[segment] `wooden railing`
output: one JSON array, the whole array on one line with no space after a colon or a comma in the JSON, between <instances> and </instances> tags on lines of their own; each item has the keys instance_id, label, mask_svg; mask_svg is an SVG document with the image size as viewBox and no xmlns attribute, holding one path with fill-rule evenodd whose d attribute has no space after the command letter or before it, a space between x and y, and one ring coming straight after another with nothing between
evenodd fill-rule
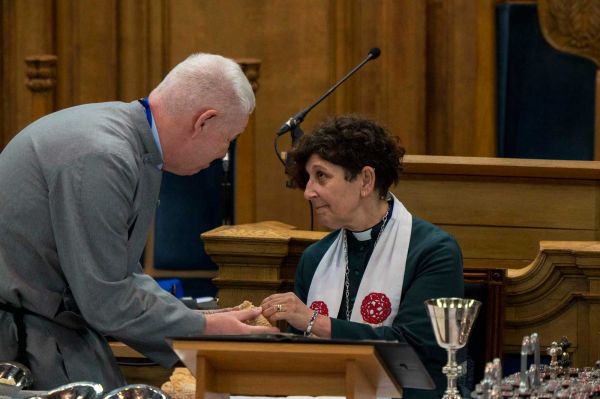
<instances>
[{"instance_id":1,"label":"wooden railing","mask_svg":"<svg viewBox=\"0 0 600 399\"><path fill-rule=\"evenodd\" d=\"M424 156L406 156L405 169L400 182L393 191L412 213L442 227L456 237L463 251L466 267L475 267L523 268L530 264L536 256L540 241L581 241L600 240L600 162L470 157Z\"/></svg>"}]
</instances>

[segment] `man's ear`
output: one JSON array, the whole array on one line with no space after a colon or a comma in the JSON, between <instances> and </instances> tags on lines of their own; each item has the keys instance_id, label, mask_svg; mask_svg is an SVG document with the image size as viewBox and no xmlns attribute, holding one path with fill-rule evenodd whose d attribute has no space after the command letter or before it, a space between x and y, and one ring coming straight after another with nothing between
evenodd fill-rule
<instances>
[{"instance_id":1,"label":"man's ear","mask_svg":"<svg viewBox=\"0 0 600 399\"><path fill-rule=\"evenodd\" d=\"M204 111L199 114L194 122L194 135L195 135L201 132L205 125L206 121L216 116L217 116L217 111L213 109L209 109L209 110Z\"/></svg>"},{"instance_id":2,"label":"man's ear","mask_svg":"<svg viewBox=\"0 0 600 399\"><path fill-rule=\"evenodd\" d=\"M374 168L370 166L364 166L359 175L361 182L361 196L366 197L372 193L374 189L375 185L375 181L376 177Z\"/></svg>"}]
</instances>

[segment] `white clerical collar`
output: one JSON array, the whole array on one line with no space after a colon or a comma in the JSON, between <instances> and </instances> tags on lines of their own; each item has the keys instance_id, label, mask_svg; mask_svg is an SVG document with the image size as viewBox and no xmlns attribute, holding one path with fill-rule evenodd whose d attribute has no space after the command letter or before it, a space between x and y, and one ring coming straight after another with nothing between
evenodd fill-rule
<instances>
[{"instance_id":1,"label":"white clerical collar","mask_svg":"<svg viewBox=\"0 0 600 399\"><path fill-rule=\"evenodd\" d=\"M359 241L366 241L371 239L371 234L372 228L368 229L363 231L357 232L352 231L353 236Z\"/></svg>"}]
</instances>

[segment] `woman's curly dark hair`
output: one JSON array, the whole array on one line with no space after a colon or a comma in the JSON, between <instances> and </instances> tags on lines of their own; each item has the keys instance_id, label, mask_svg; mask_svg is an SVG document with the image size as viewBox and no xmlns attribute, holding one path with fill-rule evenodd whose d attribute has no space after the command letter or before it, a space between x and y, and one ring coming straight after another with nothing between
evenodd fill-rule
<instances>
[{"instance_id":1,"label":"woman's curly dark hair","mask_svg":"<svg viewBox=\"0 0 600 399\"><path fill-rule=\"evenodd\" d=\"M309 177L305 167L311 155L315 154L327 161L344 168L346 180L352 181L365 166L374 167L376 175L375 188L382 197L386 195L391 185L397 183L402 169L402 162L405 151L398 138L390 135L386 129L372 120L352 115L347 115L327 119L316 127L310 135L304 136L298 145L289 152L288 174L297 187L305 189Z\"/></svg>"}]
</instances>

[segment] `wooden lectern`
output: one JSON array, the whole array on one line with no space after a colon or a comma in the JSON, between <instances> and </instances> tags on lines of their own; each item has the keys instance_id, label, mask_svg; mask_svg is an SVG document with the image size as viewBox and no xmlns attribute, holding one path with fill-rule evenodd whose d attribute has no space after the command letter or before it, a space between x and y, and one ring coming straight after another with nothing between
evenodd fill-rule
<instances>
[{"instance_id":1,"label":"wooden lectern","mask_svg":"<svg viewBox=\"0 0 600 399\"><path fill-rule=\"evenodd\" d=\"M287 396L292 395L327 396L345 396L349 399L368 398L373 399L377 396L401 397L402 389L380 356L374 344L307 343L246 341L222 337L213 340L173 338L172 345L175 351L197 380L196 391L196 399L215 398L228 398L230 394L245 395Z\"/></svg>"}]
</instances>

